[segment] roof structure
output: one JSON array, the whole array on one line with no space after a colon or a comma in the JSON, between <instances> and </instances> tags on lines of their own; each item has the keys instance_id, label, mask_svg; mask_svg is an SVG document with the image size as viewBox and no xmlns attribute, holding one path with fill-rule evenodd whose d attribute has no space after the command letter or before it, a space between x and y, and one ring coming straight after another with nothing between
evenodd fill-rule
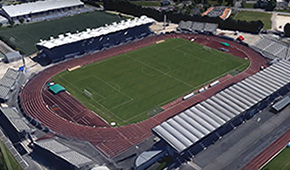
<instances>
[{"instance_id":1,"label":"roof structure","mask_svg":"<svg viewBox=\"0 0 290 170\"><path fill-rule=\"evenodd\" d=\"M290 61L282 60L263 70L236 84L220 92L208 99L192 107L165 121L152 129L153 132L163 139L177 151L180 153L196 143L198 141L236 117L275 92L279 89L290 83Z\"/></svg>"},{"instance_id":2,"label":"roof structure","mask_svg":"<svg viewBox=\"0 0 290 170\"><path fill-rule=\"evenodd\" d=\"M276 110L277 111L279 111L285 107L290 103L290 97L288 96L287 96L281 100L273 105L272 108Z\"/></svg>"},{"instance_id":3,"label":"roof structure","mask_svg":"<svg viewBox=\"0 0 290 170\"><path fill-rule=\"evenodd\" d=\"M1 111L11 123L15 128L18 132L22 132L24 131L29 132L30 130L30 128L18 113L18 111L14 108L0 108Z\"/></svg>"},{"instance_id":4,"label":"roof structure","mask_svg":"<svg viewBox=\"0 0 290 170\"><path fill-rule=\"evenodd\" d=\"M26 15L31 14L38 13L46 11L64 8L82 5L85 4L79 0L46 0L44 1L40 1L25 3L15 5L3 6L2 8L11 18L14 17Z\"/></svg>"},{"instance_id":5,"label":"roof structure","mask_svg":"<svg viewBox=\"0 0 290 170\"><path fill-rule=\"evenodd\" d=\"M59 142L53 139L44 139L46 140L42 140L35 142L37 145L51 152L57 156L61 158L71 164L78 168L80 168L84 166L92 163L92 160L81 154L73 150Z\"/></svg>"},{"instance_id":6,"label":"roof structure","mask_svg":"<svg viewBox=\"0 0 290 170\"><path fill-rule=\"evenodd\" d=\"M49 49L59 46L83 40L101 36L127 29L146 24L153 23L155 19L149 18L146 16L140 16L142 17L138 18L137 17L133 19L123 20L119 23L115 22L110 25L106 25L106 26L93 29L89 29L89 28L85 31L80 32L72 34L71 33L67 33L64 35L62 34L57 37L59 38L53 38L52 36L50 40L40 40L40 41L37 45L45 47Z\"/></svg>"},{"instance_id":7,"label":"roof structure","mask_svg":"<svg viewBox=\"0 0 290 170\"><path fill-rule=\"evenodd\" d=\"M138 167L147 162L151 159L163 152L162 150L156 150L152 151L146 151L140 154L135 161L135 166Z\"/></svg>"},{"instance_id":8,"label":"roof structure","mask_svg":"<svg viewBox=\"0 0 290 170\"><path fill-rule=\"evenodd\" d=\"M49 86L49 90L51 90L54 94L58 94L60 92L65 91L65 88L58 84L53 84L55 85Z\"/></svg>"}]
</instances>

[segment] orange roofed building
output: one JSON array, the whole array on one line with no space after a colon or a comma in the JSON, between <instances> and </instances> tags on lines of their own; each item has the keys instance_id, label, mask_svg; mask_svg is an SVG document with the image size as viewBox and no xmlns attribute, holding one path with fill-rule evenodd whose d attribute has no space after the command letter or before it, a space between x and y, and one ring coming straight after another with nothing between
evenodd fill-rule
<instances>
[{"instance_id":1,"label":"orange roofed building","mask_svg":"<svg viewBox=\"0 0 290 170\"><path fill-rule=\"evenodd\" d=\"M208 15L206 16L213 17L219 17L224 20L228 18L229 17L231 13L231 9L230 8L222 7L211 7L207 9L202 15L203 16Z\"/></svg>"}]
</instances>

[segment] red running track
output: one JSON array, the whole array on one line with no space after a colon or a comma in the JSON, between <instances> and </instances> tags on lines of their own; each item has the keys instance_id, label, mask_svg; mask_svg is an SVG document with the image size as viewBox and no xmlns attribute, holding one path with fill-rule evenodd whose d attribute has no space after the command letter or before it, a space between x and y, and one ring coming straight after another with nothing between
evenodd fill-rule
<instances>
[{"instance_id":1,"label":"red running track","mask_svg":"<svg viewBox=\"0 0 290 170\"><path fill-rule=\"evenodd\" d=\"M26 114L36 119L59 135L86 141L88 141L104 154L107 157L111 158L118 155L127 149L143 141L153 135L151 129L162 122L191 106L208 98L224 88L234 83L236 83L259 71L261 65L265 65L266 61L262 56L251 49L238 43L213 36L186 34L167 34L165 35L153 36L134 42L90 55L60 63L45 70L39 73L29 81L20 93L21 105ZM171 107L163 112L152 117L144 121L138 123L115 128L105 127L97 127L85 126L78 123L72 122L60 116L47 107L43 97L45 94L45 84L56 74L69 68L79 65L83 66L103 59L115 56L119 54L127 52L156 43L156 41L164 40L171 38L184 38L189 40L194 38L196 42L202 44L215 48L220 47L220 43L221 41L229 43L231 46L229 52L240 57L247 57L251 62L250 66L243 72L224 81L218 85L209 89L206 91L176 105Z\"/></svg>"},{"instance_id":2,"label":"red running track","mask_svg":"<svg viewBox=\"0 0 290 170\"><path fill-rule=\"evenodd\" d=\"M275 141L268 147L264 150L252 160L244 167L243 168L242 170L257 170L261 168L280 151L284 148L289 141L290 139L290 130L288 130L288 131Z\"/></svg>"}]
</instances>

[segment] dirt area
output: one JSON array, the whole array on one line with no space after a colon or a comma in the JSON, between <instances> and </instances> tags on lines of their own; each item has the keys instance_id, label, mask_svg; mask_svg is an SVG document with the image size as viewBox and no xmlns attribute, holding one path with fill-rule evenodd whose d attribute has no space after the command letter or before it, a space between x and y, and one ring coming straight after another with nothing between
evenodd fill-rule
<instances>
[{"instance_id":1,"label":"dirt area","mask_svg":"<svg viewBox=\"0 0 290 170\"><path fill-rule=\"evenodd\" d=\"M150 26L150 28L153 32L157 34L162 33L174 31L176 31L176 30L178 26L178 24L175 24L171 23L167 26L166 26L164 30L163 25L165 23L161 22L156 22L154 23Z\"/></svg>"},{"instance_id":2,"label":"dirt area","mask_svg":"<svg viewBox=\"0 0 290 170\"><path fill-rule=\"evenodd\" d=\"M217 29L217 35L222 34L224 34L226 36L231 37L235 39L239 36L241 35L245 38L244 42L250 45L254 45L257 41L261 39L259 35L258 34L254 34L242 32L237 33L237 34L236 36L234 31L225 30Z\"/></svg>"},{"instance_id":3,"label":"dirt area","mask_svg":"<svg viewBox=\"0 0 290 170\"><path fill-rule=\"evenodd\" d=\"M290 14L289 16L285 15L280 15L278 14L276 18L276 27L275 29L279 31L284 32L284 29L283 31L285 24L290 23Z\"/></svg>"}]
</instances>

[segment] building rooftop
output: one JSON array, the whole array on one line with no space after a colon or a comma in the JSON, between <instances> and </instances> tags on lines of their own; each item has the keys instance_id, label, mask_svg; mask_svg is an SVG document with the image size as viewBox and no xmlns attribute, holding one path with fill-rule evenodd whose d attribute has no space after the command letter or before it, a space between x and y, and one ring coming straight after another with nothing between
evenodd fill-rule
<instances>
[{"instance_id":1,"label":"building rooftop","mask_svg":"<svg viewBox=\"0 0 290 170\"><path fill-rule=\"evenodd\" d=\"M273 105L272 108L273 108L277 111L279 111L285 107L290 103L290 97L288 96L287 96L281 100Z\"/></svg>"},{"instance_id":2,"label":"building rooftop","mask_svg":"<svg viewBox=\"0 0 290 170\"><path fill-rule=\"evenodd\" d=\"M80 168L84 166L92 163L92 160L85 156L75 151L59 142L53 139L44 139L46 140L41 140L36 142L37 145L53 153L57 156L68 162L78 168Z\"/></svg>"},{"instance_id":3,"label":"building rooftop","mask_svg":"<svg viewBox=\"0 0 290 170\"><path fill-rule=\"evenodd\" d=\"M44 1L40 1L24 3L15 5L3 6L2 8L10 17L14 17L26 15L36 13L52 10L58 9L75 6L81 5L85 4L79 0L46 0Z\"/></svg>"},{"instance_id":4,"label":"building rooftop","mask_svg":"<svg viewBox=\"0 0 290 170\"><path fill-rule=\"evenodd\" d=\"M140 18L129 19L127 20L123 20L119 23L114 22L110 25L108 25L101 27L93 29L89 29L89 28L85 31L80 32L71 34L72 33L67 33L64 35L62 34L57 37L59 38L53 38L52 36L50 40L40 40L40 41L37 45L45 47L49 49L59 46L79 41L95 37L97 37L119 31L138 26L154 22L154 20L145 16L141 16Z\"/></svg>"},{"instance_id":5,"label":"building rooftop","mask_svg":"<svg viewBox=\"0 0 290 170\"><path fill-rule=\"evenodd\" d=\"M24 131L29 132L30 130L30 128L18 113L18 111L14 108L0 108L1 111L11 123L15 128L18 132L20 132Z\"/></svg>"}]
</instances>

